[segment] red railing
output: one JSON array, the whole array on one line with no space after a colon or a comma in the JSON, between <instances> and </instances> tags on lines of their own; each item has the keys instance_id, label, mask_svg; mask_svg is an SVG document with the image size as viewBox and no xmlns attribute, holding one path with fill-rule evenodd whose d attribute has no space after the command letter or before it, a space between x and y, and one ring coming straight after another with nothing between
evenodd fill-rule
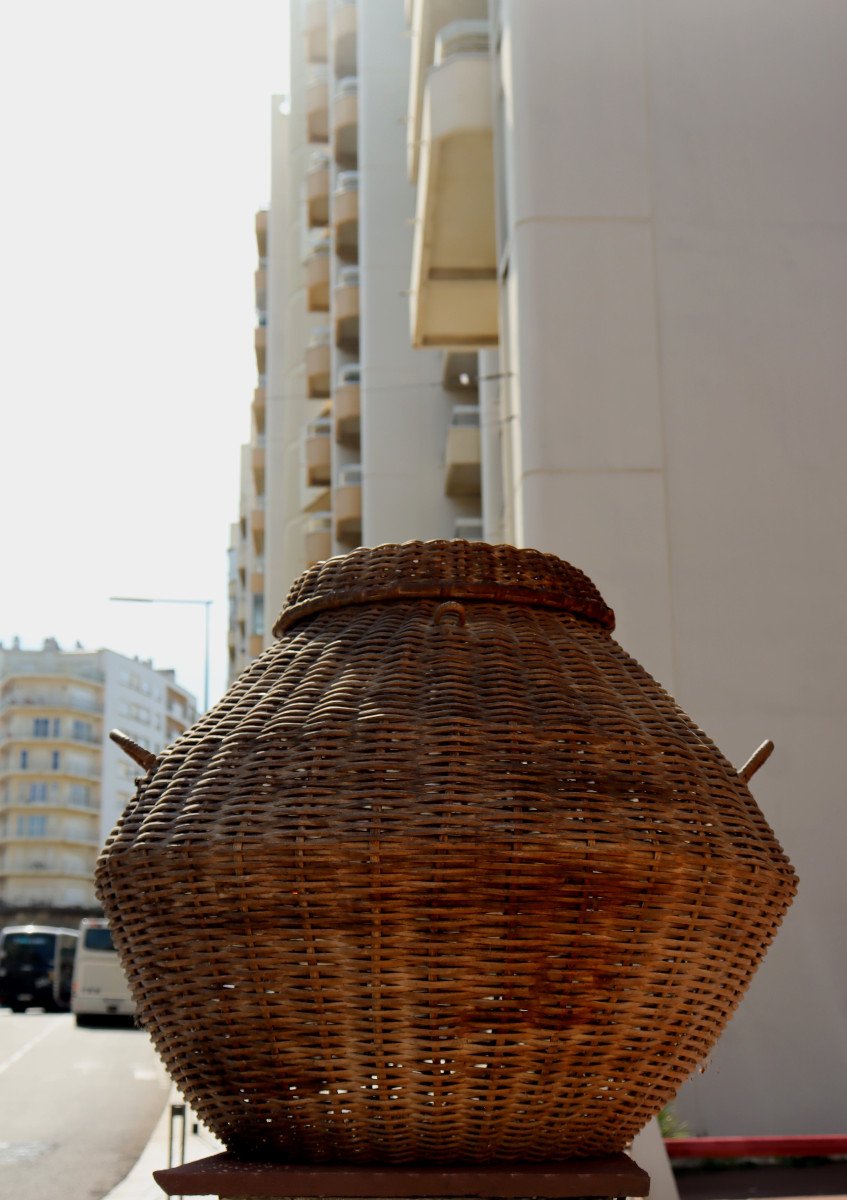
<instances>
[{"instance_id":1,"label":"red railing","mask_svg":"<svg viewBox=\"0 0 847 1200\"><path fill-rule=\"evenodd\" d=\"M673 1160L696 1159L784 1158L793 1157L830 1157L847 1156L847 1134L833 1135L786 1135L714 1137L687 1137L666 1139L665 1144L669 1158Z\"/></svg>"}]
</instances>

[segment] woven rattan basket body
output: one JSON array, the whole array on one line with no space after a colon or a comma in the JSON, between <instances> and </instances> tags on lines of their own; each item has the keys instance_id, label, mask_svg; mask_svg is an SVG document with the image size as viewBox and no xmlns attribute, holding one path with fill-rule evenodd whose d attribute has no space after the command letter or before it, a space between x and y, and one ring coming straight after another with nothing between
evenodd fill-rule
<instances>
[{"instance_id":1,"label":"woven rattan basket body","mask_svg":"<svg viewBox=\"0 0 847 1200\"><path fill-rule=\"evenodd\" d=\"M584 575L549 555L480 544L436 542L360 550L312 569L294 586L277 628L278 640L150 770L98 861L98 886L144 1023L184 1095L216 1133L236 1152L311 1161L452 1162L551 1160L618 1150L657 1112L708 1053L750 980L794 893L794 874L742 780L712 744L610 636L612 615Z\"/></svg>"}]
</instances>

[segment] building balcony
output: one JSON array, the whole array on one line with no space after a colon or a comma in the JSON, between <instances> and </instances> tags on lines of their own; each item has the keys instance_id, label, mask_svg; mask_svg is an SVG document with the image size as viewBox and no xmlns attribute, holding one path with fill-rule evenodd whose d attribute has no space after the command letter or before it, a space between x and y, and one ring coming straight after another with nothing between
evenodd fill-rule
<instances>
[{"instance_id":1,"label":"building balcony","mask_svg":"<svg viewBox=\"0 0 847 1200\"><path fill-rule=\"evenodd\" d=\"M478 496L480 492L481 471L480 466L480 411L478 405L454 405L450 426L448 431L445 458L445 493L450 496Z\"/></svg>"},{"instance_id":2,"label":"building balcony","mask_svg":"<svg viewBox=\"0 0 847 1200\"><path fill-rule=\"evenodd\" d=\"M267 256L267 244L268 214L267 210L260 210L256 213L255 220L255 231L259 258L264 260Z\"/></svg>"},{"instance_id":3,"label":"building balcony","mask_svg":"<svg viewBox=\"0 0 847 1200\"><path fill-rule=\"evenodd\" d=\"M250 529L255 553L259 554L263 554L264 550L265 526L265 514L263 506L257 504L250 514Z\"/></svg>"},{"instance_id":4,"label":"building balcony","mask_svg":"<svg viewBox=\"0 0 847 1200\"><path fill-rule=\"evenodd\" d=\"M333 102L333 145L336 164L342 169L355 169L358 161L358 82L356 76L348 76L338 81Z\"/></svg>"},{"instance_id":5,"label":"building balcony","mask_svg":"<svg viewBox=\"0 0 847 1200\"><path fill-rule=\"evenodd\" d=\"M72 717L103 713L103 703L94 695L84 698L78 694L72 698L60 689L38 690L31 692L16 689L6 691L0 699L0 714L20 709L25 711L31 720L34 708L44 709L46 714L60 716L64 714Z\"/></svg>"},{"instance_id":6,"label":"building balcony","mask_svg":"<svg viewBox=\"0 0 847 1200\"><path fill-rule=\"evenodd\" d=\"M258 325L254 331L254 344L258 374L263 376L266 372L266 359L267 337L266 325Z\"/></svg>"},{"instance_id":7,"label":"building balcony","mask_svg":"<svg viewBox=\"0 0 847 1200\"><path fill-rule=\"evenodd\" d=\"M313 515L328 511L332 506L332 497L331 486L322 486L306 490L301 503L301 510L303 514Z\"/></svg>"},{"instance_id":8,"label":"building balcony","mask_svg":"<svg viewBox=\"0 0 847 1200\"><path fill-rule=\"evenodd\" d=\"M454 522L454 531L453 535L455 538L470 541L476 541L483 540L484 534L484 530L482 516L476 517L457 517Z\"/></svg>"},{"instance_id":9,"label":"building balcony","mask_svg":"<svg viewBox=\"0 0 847 1200\"><path fill-rule=\"evenodd\" d=\"M330 246L328 241L321 241L313 247L305 262L305 278L307 301L307 311L312 312L328 312L330 305Z\"/></svg>"},{"instance_id":10,"label":"building balcony","mask_svg":"<svg viewBox=\"0 0 847 1200\"><path fill-rule=\"evenodd\" d=\"M326 227L329 223L329 185L330 179L329 158L324 154L315 154L306 176L307 212L308 227L312 229Z\"/></svg>"},{"instance_id":11,"label":"building balcony","mask_svg":"<svg viewBox=\"0 0 847 1200\"><path fill-rule=\"evenodd\" d=\"M332 216L336 256L344 262L351 264L358 262L359 240L359 219L358 172L352 171L339 172L333 197Z\"/></svg>"},{"instance_id":12,"label":"building balcony","mask_svg":"<svg viewBox=\"0 0 847 1200\"><path fill-rule=\"evenodd\" d=\"M359 363L343 366L337 380L333 398L336 438L337 442L347 445L358 446L360 441L360 372Z\"/></svg>"},{"instance_id":13,"label":"building balcony","mask_svg":"<svg viewBox=\"0 0 847 1200\"><path fill-rule=\"evenodd\" d=\"M307 395L309 399L321 399L330 397L331 381L331 362L330 333L328 329L321 329L315 331L305 353L305 370L307 386Z\"/></svg>"},{"instance_id":14,"label":"building balcony","mask_svg":"<svg viewBox=\"0 0 847 1200\"><path fill-rule=\"evenodd\" d=\"M251 406L251 411L253 426L257 434L263 436L265 432L266 412L266 387L262 381L254 390L253 400Z\"/></svg>"},{"instance_id":15,"label":"building balcony","mask_svg":"<svg viewBox=\"0 0 847 1200\"><path fill-rule=\"evenodd\" d=\"M36 875L40 878L50 878L56 880L65 879L71 881L90 881L93 871L96 854L96 848L92 846L92 856L91 863L87 865L81 864L75 867L64 866L60 860L42 857L21 863L11 862L4 866L2 873L6 879L19 878Z\"/></svg>"},{"instance_id":16,"label":"building balcony","mask_svg":"<svg viewBox=\"0 0 847 1200\"><path fill-rule=\"evenodd\" d=\"M333 308L335 343L338 348L347 353L358 355L360 331L359 275L358 268L354 266L345 266L339 271L338 280L334 291Z\"/></svg>"},{"instance_id":17,"label":"building balcony","mask_svg":"<svg viewBox=\"0 0 847 1200\"><path fill-rule=\"evenodd\" d=\"M442 373L442 383L445 390L462 392L468 395L469 402L478 393L479 360L476 351L448 350L443 354Z\"/></svg>"},{"instance_id":18,"label":"building balcony","mask_svg":"<svg viewBox=\"0 0 847 1200\"><path fill-rule=\"evenodd\" d=\"M26 788L21 788L16 795L10 793L5 800L0 800L0 809L12 815L39 813L54 817L64 817L71 816L84 822L92 822L98 820L100 807L99 800L92 795L83 800L76 799L66 790L61 791L58 795L44 799L33 800ZM93 833L85 840L96 840L98 830L94 829Z\"/></svg>"},{"instance_id":19,"label":"building balcony","mask_svg":"<svg viewBox=\"0 0 847 1200\"><path fill-rule=\"evenodd\" d=\"M329 87L327 79L317 79L306 88L306 114L307 138L310 143L327 143L329 138Z\"/></svg>"},{"instance_id":20,"label":"building balcony","mask_svg":"<svg viewBox=\"0 0 847 1200\"><path fill-rule=\"evenodd\" d=\"M490 71L488 55L479 49L487 22L457 22L444 28L436 40L436 65L429 71L424 96L410 302L411 335L414 347L482 348L498 344L498 293L495 224Z\"/></svg>"},{"instance_id":21,"label":"building balcony","mask_svg":"<svg viewBox=\"0 0 847 1200\"><path fill-rule=\"evenodd\" d=\"M332 52L334 73L338 77L355 76L357 72L357 31L358 17L356 0L336 0L332 18Z\"/></svg>"},{"instance_id":22,"label":"building balcony","mask_svg":"<svg viewBox=\"0 0 847 1200\"><path fill-rule=\"evenodd\" d=\"M362 477L360 464L349 464L340 470L333 498L333 508L336 538L349 545L360 544L362 531L362 509L361 486Z\"/></svg>"},{"instance_id":23,"label":"building balcony","mask_svg":"<svg viewBox=\"0 0 847 1200\"><path fill-rule=\"evenodd\" d=\"M327 62L328 52L327 10L326 0L308 0L304 13L303 25L306 54L306 58L309 63L318 64Z\"/></svg>"},{"instance_id":24,"label":"building balcony","mask_svg":"<svg viewBox=\"0 0 847 1200\"><path fill-rule=\"evenodd\" d=\"M308 487L323 487L331 482L331 434L332 422L331 417L325 415L307 426L304 446L305 456L306 483Z\"/></svg>"},{"instance_id":25,"label":"building balcony","mask_svg":"<svg viewBox=\"0 0 847 1200\"><path fill-rule=\"evenodd\" d=\"M255 305L258 310L263 311L267 309L267 269L263 266L254 272L254 283Z\"/></svg>"},{"instance_id":26,"label":"building balcony","mask_svg":"<svg viewBox=\"0 0 847 1200\"><path fill-rule=\"evenodd\" d=\"M330 557L332 553L332 517L330 512L315 514L304 521L304 553L307 566L311 566Z\"/></svg>"},{"instance_id":27,"label":"building balcony","mask_svg":"<svg viewBox=\"0 0 847 1200\"><path fill-rule=\"evenodd\" d=\"M408 132L407 163L410 182L417 182L419 151L422 132L423 100L428 71L434 61L436 37L445 26L460 20L486 20L488 13L488 0L409 0L409 18L411 43L410 84L407 126Z\"/></svg>"},{"instance_id":28,"label":"building balcony","mask_svg":"<svg viewBox=\"0 0 847 1200\"><path fill-rule=\"evenodd\" d=\"M263 495L265 488L265 471L266 453L264 436L260 436L251 447L251 468L255 492L259 495Z\"/></svg>"}]
</instances>

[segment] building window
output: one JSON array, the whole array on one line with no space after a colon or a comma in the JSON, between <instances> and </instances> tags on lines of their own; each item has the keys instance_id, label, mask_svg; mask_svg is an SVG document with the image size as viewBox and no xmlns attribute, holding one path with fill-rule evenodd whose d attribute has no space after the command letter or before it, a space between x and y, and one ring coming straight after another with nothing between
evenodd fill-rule
<instances>
[{"instance_id":1,"label":"building window","mask_svg":"<svg viewBox=\"0 0 847 1200\"><path fill-rule=\"evenodd\" d=\"M60 767L60 752L57 750L53 750L51 756L51 768L54 770L58 770Z\"/></svg>"},{"instance_id":2,"label":"building window","mask_svg":"<svg viewBox=\"0 0 847 1200\"><path fill-rule=\"evenodd\" d=\"M46 782L32 782L29 787L29 803L46 803L48 794Z\"/></svg>"},{"instance_id":3,"label":"building window","mask_svg":"<svg viewBox=\"0 0 847 1200\"><path fill-rule=\"evenodd\" d=\"M72 784L70 788L70 803L75 806L86 807L89 805L90 797L90 790L86 785L78 784Z\"/></svg>"},{"instance_id":4,"label":"building window","mask_svg":"<svg viewBox=\"0 0 847 1200\"><path fill-rule=\"evenodd\" d=\"M91 737L92 728L90 723L82 720L74 720L72 727L72 735L75 740L90 741Z\"/></svg>"},{"instance_id":5,"label":"building window","mask_svg":"<svg viewBox=\"0 0 847 1200\"><path fill-rule=\"evenodd\" d=\"M20 753L20 765L21 769L26 770L28 767L28 751L24 748Z\"/></svg>"},{"instance_id":6,"label":"building window","mask_svg":"<svg viewBox=\"0 0 847 1200\"><path fill-rule=\"evenodd\" d=\"M52 724L52 733L53 737L59 737L61 733L61 718L54 718Z\"/></svg>"},{"instance_id":7,"label":"building window","mask_svg":"<svg viewBox=\"0 0 847 1200\"><path fill-rule=\"evenodd\" d=\"M35 737L49 737L49 718L34 718L33 725L33 733Z\"/></svg>"},{"instance_id":8,"label":"building window","mask_svg":"<svg viewBox=\"0 0 847 1200\"><path fill-rule=\"evenodd\" d=\"M47 818L43 815L34 815L24 816L22 815L17 818L17 834L21 837L31 837L36 838L45 837L47 833Z\"/></svg>"}]
</instances>

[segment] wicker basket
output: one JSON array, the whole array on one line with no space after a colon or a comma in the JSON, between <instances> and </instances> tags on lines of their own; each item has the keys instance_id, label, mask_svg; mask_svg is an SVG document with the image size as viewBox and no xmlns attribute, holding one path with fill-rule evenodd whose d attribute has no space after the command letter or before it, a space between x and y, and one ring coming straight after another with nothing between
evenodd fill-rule
<instances>
[{"instance_id":1,"label":"wicker basket","mask_svg":"<svg viewBox=\"0 0 847 1200\"><path fill-rule=\"evenodd\" d=\"M294 586L275 631L280 639L241 676L221 702L152 764L97 864L98 887L144 1023L179 1087L207 1125L236 1153L303 1161L447 1163L550 1160L617 1151L659 1110L708 1053L744 992L794 894L796 877L740 776L667 695L612 639L613 615L585 575L550 555L477 543L433 542L365 549L311 568Z\"/></svg>"}]
</instances>

